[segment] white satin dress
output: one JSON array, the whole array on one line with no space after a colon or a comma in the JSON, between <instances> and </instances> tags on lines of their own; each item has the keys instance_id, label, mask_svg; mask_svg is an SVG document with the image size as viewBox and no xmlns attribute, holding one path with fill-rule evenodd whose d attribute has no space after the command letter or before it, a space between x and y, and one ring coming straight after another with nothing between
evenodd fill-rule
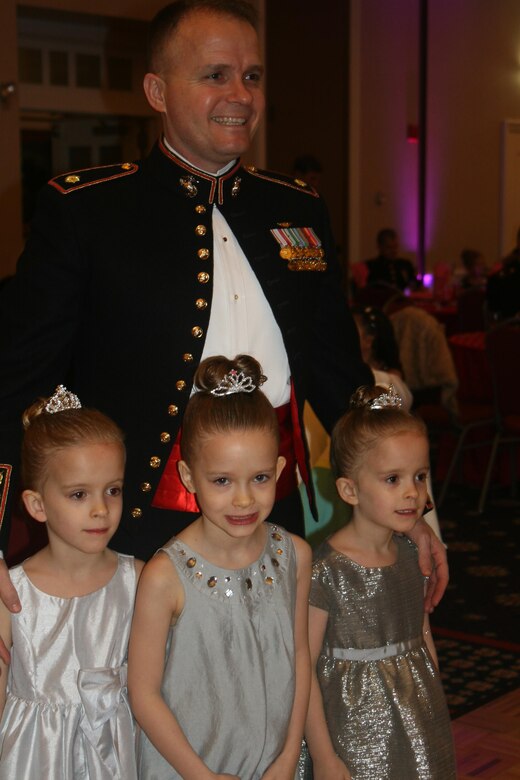
<instances>
[{"instance_id":1,"label":"white satin dress","mask_svg":"<svg viewBox=\"0 0 520 780\"><path fill-rule=\"evenodd\" d=\"M85 596L68 599L51 596L39 590L30 582L21 564L11 570L12 581L18 592L23 608L20 613L12 616L12 660L9 672L7 699L0 727L0 780L136 780L134 729L126 692L126 655L137 581L133 557L119 554L117 571L105 587Z\"/></svg>"}]
</instances>

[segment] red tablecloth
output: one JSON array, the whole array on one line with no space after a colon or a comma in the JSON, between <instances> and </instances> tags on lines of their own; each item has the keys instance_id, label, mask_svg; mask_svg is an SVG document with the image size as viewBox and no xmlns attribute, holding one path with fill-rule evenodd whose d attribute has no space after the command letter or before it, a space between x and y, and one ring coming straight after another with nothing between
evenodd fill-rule
<instances>
[{"instance_id":1,"label":"red tablecloth","mask_svg":"<svg viewBox=\"0 0 520 780\"><path fill-rule=\"evenodd\" d=\"M459 380L458 398L462 401L492 402L492 386L490 369L485 349L485 332L462 333L453 335L448 339Z\"/></svg>"},{"instance_id":2,"label":"red tablecloth","mask_svg":"<svg viewBox=\"0 0 520 780\"><path fill-rule=\"evenodd\" d=\"M410 300L417 306L428 312L444 325L445 331L448 337L457 332L459 319L458 312L458 308L455 302L448 302L444 303L436 300L430 295L422 293L411 293Z\"/></svg>"}]
</instances>

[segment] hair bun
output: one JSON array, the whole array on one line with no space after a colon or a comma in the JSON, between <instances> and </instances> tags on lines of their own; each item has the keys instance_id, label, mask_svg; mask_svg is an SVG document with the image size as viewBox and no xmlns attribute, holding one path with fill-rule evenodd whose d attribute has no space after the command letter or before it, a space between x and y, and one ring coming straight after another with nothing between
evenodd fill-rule
<instances>
[{"instance_id":1,"label":"hair bun","mask_svg":"<svg viewBox=\"0 0 520 780\"><path fill-rule=\"evenodd\" d=\"M261 367L258 361L254 358L248 355L241 354L237 356L232 360L220 355L207 358L201 362L194 376L194 384L197 390L210 393L217 388L231 371L235 371L251 379L252 384L257 388L262 385L266 378L262 373Z\"/></svg>"},{"instance_id":2,"label":"hair bun","mask_svg":"<svg viewBox=\"0 0 520 780\"><path fill-rule=\"evenodd\" d=\"M45 411L45 407L48 401L48 398L39 398L24 411L22 417L22 422L24 429L27 429L37 417L38 417Z\"/></svg>"}]
</instances>

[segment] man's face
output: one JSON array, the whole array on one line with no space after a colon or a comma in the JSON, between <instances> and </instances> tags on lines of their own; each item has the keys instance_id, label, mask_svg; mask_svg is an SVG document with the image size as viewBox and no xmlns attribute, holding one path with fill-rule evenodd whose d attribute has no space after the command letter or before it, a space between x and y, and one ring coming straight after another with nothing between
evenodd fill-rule
<instances>
[{"instance_id":1,"label":"man's face","mask_svg":"<svg viewBox=\"0 0 520 780\"><path fill-rule=\"evenodd\" d=\"M389 259L394 259L398 256L399 246L397 237L387 237L381 242L380 247L380 252L383 257Z\"/></svg>"},{"instance_id":2,"label":"man's face","mask_svg":"<svg viewBox=\"0 0 520 780\"><path fill-rule=\"evenodd\" d=\"M183 18L166 48L161 73L145 75L144 88L151 106L162 114L166 139L176 151L189 160L193 165L209 172L214 172L247 151L264 109L264 97L262 89L263 69L261 65L257 35L251 24L228 16L201 11L192 12Z\"/></svg>"}]
</instances>

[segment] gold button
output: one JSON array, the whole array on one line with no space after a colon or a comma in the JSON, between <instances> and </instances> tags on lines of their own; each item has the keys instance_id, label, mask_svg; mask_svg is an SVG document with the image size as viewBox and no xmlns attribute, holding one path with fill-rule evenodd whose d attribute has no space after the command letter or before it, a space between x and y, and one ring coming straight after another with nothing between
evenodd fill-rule
<instances>
[{"instance_id":1,"label":"gold button","mask_svg":"<svg viewBox=\"0 0 520 780\"><path fill-rule=\"evenodd\" d=\"M196 226L195 231L196 235L200 236L201 237L207 234L207 230L206 226L200 224Z\"/></svg>"},{"instance_id":2,"label":"gold button","mask_svg":"<svg viewBox=\"0 0 520 780\"><path fill-rule=\"evenodd\" d=\"M198 281L202 284L207 284L210 278L210 277L209 273L205 272L200 272L197 276Z\"/></svg>"},{"instance_id":3,"label":"gold button","mask_svg":"<svg viewBox=\"0 0 520 780\"><path fill-rule=\"evenodd\" d=\"M203 335L203 329L199 326L194 326L191 331L193 337L196 338L201 338Z\"/></svg>"},{"instance_id":4,"label":"gold button","mask_svg":"<svg viewBox=\"0 0 520 780\"><path fill-rule=\"evenodd\" d=\"M267 576L265 579L265 583L269 585L272 585L273 583L273 578L271 576Z\"/></svg>"},{"instance_id":5,"label":"gold button","mask_svg":"<svg viewBox=\"0 0 520 780\"><path fill-rule=\"evenodd\" d=\"M136 507L131 510L131 514L133 518L137 519L141 517L142 517L142 509Z\"/></svg>"},{"instance_id":6,"label":"gold button","mask_svg":"<svg viewBox=\"0 0 520 780\"><path fill-rule=\"evenodd\" d=\"M132 164L130 163L123 163L121 166L122 169L125 170L129 170L132 168Z\"/></svg>"},{"instance_id":7,"label":"gold button","mask_svg":"<svg viewBox=\"0 0 520 780\"><path fill-rule=\"evenodd\" d=\"M191 557L187 560L186 564L188 568L193 568L196 564L196 559L195 557Z\"/></svg>"},{"instance_id":8,"label":"gold button","mask_svg":"<svg viewBox=\"0 0 520 780\"><path fill-rule=\"evenodd\" d=\"M184 353L183 356L183 360L185 363L189 363L193 361L193 355L190 353Z\"/></svg>"},{"instance_id":9,"label":"gold button","mask_svg":"<svg viewBox=\"0 0 520 780\"><path fill-rule=\"evenodd\" d=\"M76 175L70 175L65 178L65 182L68 183L77 183L80 181L80 177Z\"/></svg>"},{"instance_id":10,"label":"gold button","mask_svg":"<svg viewBox=\"0 0 520 780\"><path fill-rule=\"evenodd\" d=\"M195 212L198 214L202 214L206 213L206 208L204 205L200 204L195 207Z\"/></svg>"},{"instance_id":11,"label":"gold button","mask_svg":"<svg viewBox=\"0 0 520 780\"><path fill-rule=\"evenodd\" d=\"M198 250L197 254L199 258L200 259L205 260L209 258L210 254L210 250L206 248L203 248Z\"/></svg>"},{"instance_id":12,"label":"gold button","mask_svg":"<svg viewBox=\"0 0 520 780\"><path fill-rule=\"evenodd\" d=\"M183 380L178 380L176 383L176 389L179 391L183 391L186 387L186 382Z\"/></svg>"},{"instance_id":13,"label":"gold button","mask_svg":"<svg viewBox=\"0 0 520 780\"><path fill-rule=\"evenodd\" d=\"M216 586L217 582L217 577L215 576L213 576L209 578L207 583L208 585L208 587L213 588Z\"/></svg>"},{"instance_id":14,"label":"gold button","mask_svg":"<svg viewBox=\"0 0 520 780\"><path fill-rule=\"evenodd\" d=\"M152 456L150 459L150 466L153 468L158 468L161 464L161 459L157 456Z\"/></svg>"},{"instance_id":15,"label":"gold button","mask_svg":"<svg viewBox=\"0 0 520 780\"><path fill-rule=\"evenodd\" d=\"M170 442L171 438L171 435L167 432L162 432L160 436L160 439L162 443L166 443Z\"/></svg>"},{"instance_id":16,"label":"gold button","mask_svg":"<svg viewBox=\"0 0 520 780\"><path fill-rule=\"evenodd\" d=\"M141 491L147 493L145 492L150 492L152 488L151 484L148 482L143 482L140 487Z\"/></svg>"},{"instance_id":17,"label":"gold button","mask_svg":"<svg viewBox=\"0 0 520 780\"><path fill-rule=\"evenodd\" d=\"M179 412L178 406L172 404L168 406L168 415L170 416L174 416L178 415L178 410Z\"/></svg>"},{"instance_id":18,"label":"gold button","mask_svg":"<svg viewBox=\"0 0 520 780\"><path fill-rule=\"evenodd\" d=\"M202 298L199 298L195 300L195 305L197 309L201 310L206 308L208 304L207 300L206 300Z\"/></svg>"}]
</instances>

